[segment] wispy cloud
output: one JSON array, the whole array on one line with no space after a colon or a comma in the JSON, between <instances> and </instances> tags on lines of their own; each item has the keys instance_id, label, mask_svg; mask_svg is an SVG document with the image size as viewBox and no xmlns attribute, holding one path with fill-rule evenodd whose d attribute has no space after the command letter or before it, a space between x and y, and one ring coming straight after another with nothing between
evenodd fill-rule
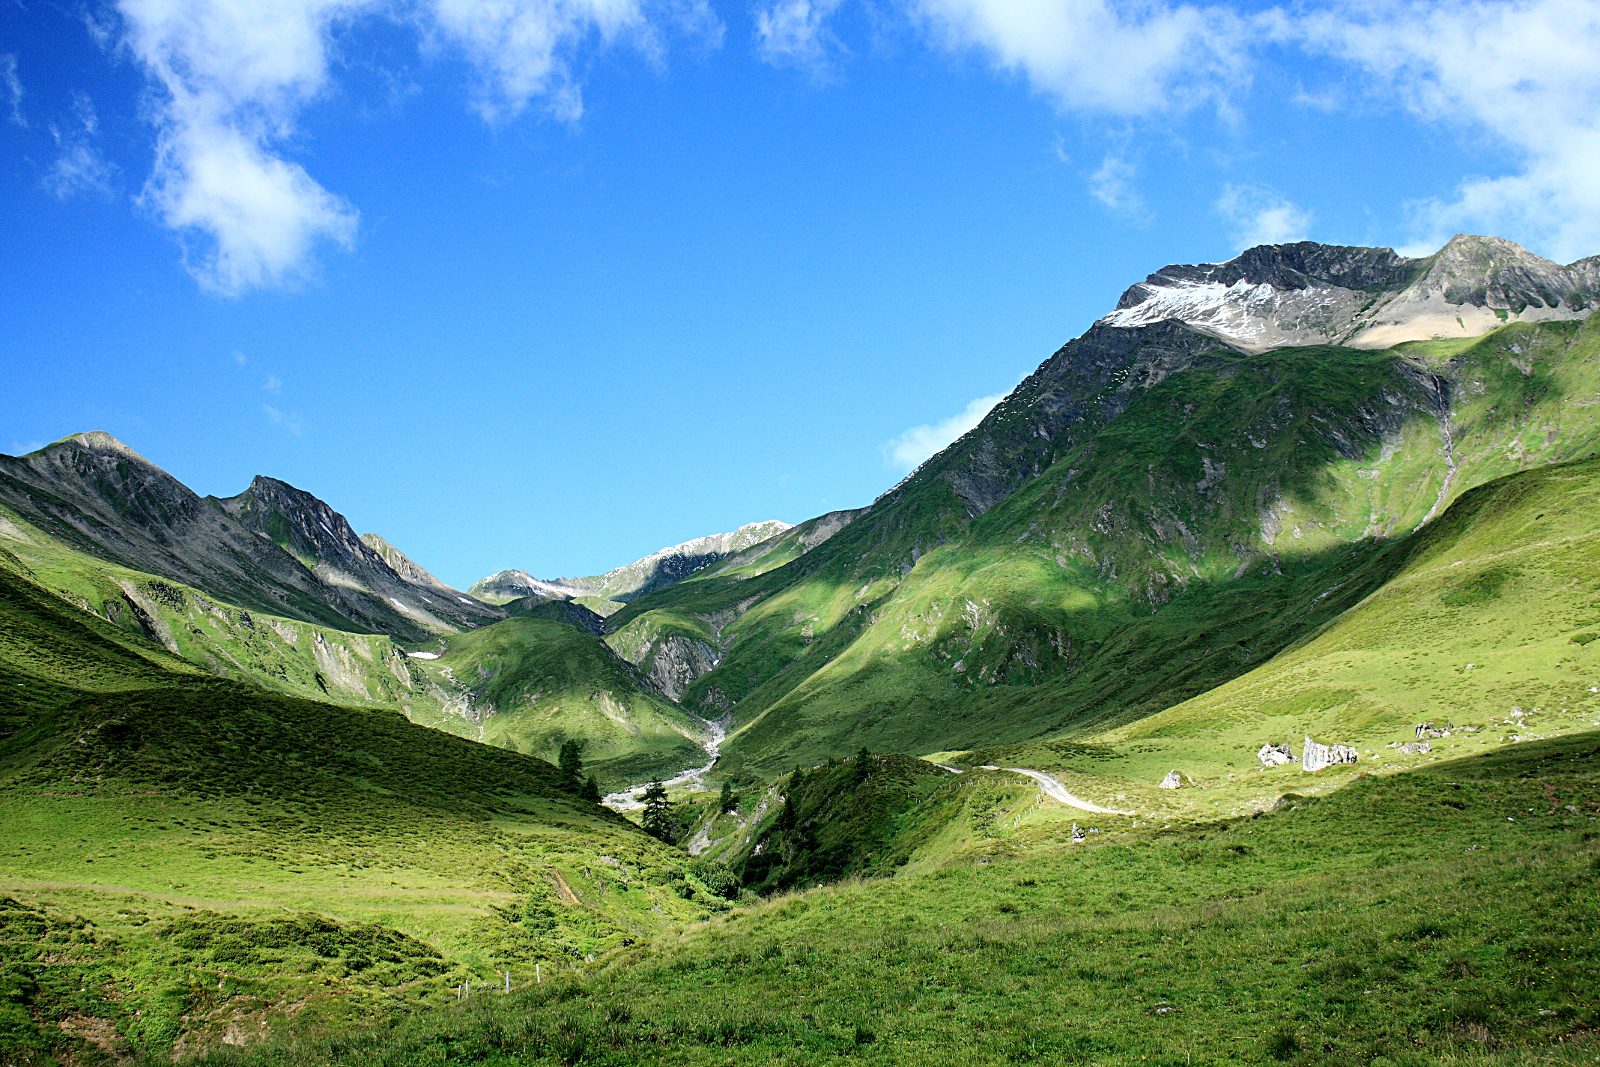
<instances>
[{"instance_id":1,"label":"wispy cloud","mask_svg":"<svg viewBox=\"0 0 1600 1067\"><path fill-rule=\"evenodd\" d=\"M1137 173L1136 167L1121 157L1108 154L1097 171L1089 178L1089 189L1092 196L1112 212L1123 216L1136 217L1144 214L1144 203L1135 188L1134 183Z\"/></svg>"},{"instance_id":2,"label":"wispy cloud","mask_svg":"<svg viewBox=\"0 0 1600 1067\"><path fill-rule=\"evenodd\" d=\"M762 58L775 65L796 67L806 71L815 79L825 78L829 72L833 58L844 49L826 23L841 5L841 0L773 0L758 6L755 11L757 52Z\"/></svg>"},{"instance_id":3,"label":"wispy cloud","mask_svg":"<svg viewBox=\"0 0 1600 1067\"><path fill-rule=\"evenodd\" d=\"M583 109L581 89L572 71L574 58L585 44L607 45L626 41L652 58L660 54L665 26L720 41L721 25L705 0L520 0L430 0L427 29L462 52L479 74L476 108L488 122L502 122L519 115L535 98L542 98L552 113L566 120L577 120Z\"/></svg>"},{"instance_id":4,"label":"wispy cloud","mask_svg":"<svg viewBox=\"0 0 1600 1067\"><path fill-rule=\"evenodd\" d=\"M302 167L274 153L292 135L298 110L322 91L327 79L327 34L332 23L352 16L364 6L359 0L280 0L266 5L246 0L118 0L127 44L158 88L156 165L143 193L143 201L185 240L185 263L205 288L231 296L251 288L291 283L305 270L311 250L322 240L349 247L357 228L357 211L316 182Z\"/></svg>"},{"instance_id":5,"label":"wispy cloud","mask_svg":"<svg viewBox=\"0 0 1600 1067\"><path fill-rule=\"evenodd\" d=\"M263 383L262 388L267 391L272 392L278 392L281 388L283 383L277 376L269 375Z\"/></svg>"},{"instance_id":6,"label":"wispy cloud","mask_svg":"<svg viewBox=\"0 0 1600 1067\"><path fill-rule=\"evenodd\" d=\"M414 6L383 0L117 0L122 39L156 87L156 163L141 200L183 239L186 265L205 288L224 295L296 283L304 275L319 244L352 247L360 219L355 207L320 184L300 164L285 158L302 108L328 90L331 37L341 25L376 11L409 18L434 46L459 49L480 73L477 108L486 119L501 121L517 115L536 97L544 97L553 113L574 120L583 106L571 65L581 46L627 39L652 56L660 48L655 27L643 4L658 3L662 21L714 36L721 31L705 0L422 0Z\"/></svg>"},{"instance_id":7,"label":"wispy cloud","mask_svg":"<svg viewBox=\"0 0 1600 1067\"><path fill-rule=\"evenodd\" d=\"M1219 213L1231 223L1234 246L1241 250L1263 244L1280 244L1306 239L1313 221L1311 213L1303 210L1277 192L1266 187L1246 185L1228 185L1215 205Z\"/></svg>"},{"instance_id":8,"label":"wispy cloud","mask_svg":"<svg viewBox=\"0 0 1600 1067\"><path fill-rule=\"evenodd\" d=\"M281 427L294 436L301 436L303 428L303 423L297 412L286 412L274 406L263 404L263 410L270 422Z\"/></svg>"},{"instance_id":9,"label":"wispy cloud","mask_svg":"<svg viewBox=\"0 0 1600 1067\"><path fill-rule=\"evenodd\" d=\"M1301 23L1307 47L1343 57L1373 77L1373 84L1425 120L1489 138L1510 151L1515 161L1508 173L1468 177L1449 195L1414 204L1418 246L1433 249L1457 231L1489 232L1537 246L1548 255L1567 260L1600 252L1600 62L1600 7L1591 0L1433 0L1429 2L1361 3L1310 18Z\"/></svg>"},{"instance_id":10,"label":"wispy cloud","mask_svg":"<svg viewBox=\"0 0 1600 1067\"><path fill-rule=\"evenodd\" d=\"M953 50L978 49L999 67L1024 74L1035 88L1053 98L1065 110L1089 109L1123 115L1147 114L1212 98L1225 86L1238 81L1244 65L1238 59L1242 20L1225 8L1156 3L1122 4L1113 0L908 0L913 16L926 25L934 40Z\"/></svg>"},{"instance_id":11,"label":"wispy cloud","mask_svg":"<svg viewBox=\"0 0 1600 1067\"><path fill-rule=\"evenodd\" d=\"M85 93L73 92L72 124L61 126L52 123L48 128L57 147L58 155L42 178L43 185L51 194L63 200L82 194L109 195L114 170L103 158L95 142L98 131L98 120L91 100Z\"/></svg>"},{"instance_id":12,"label":"wispy cloud","mask_svg":"<svg viewBox=\"0 0 1600 1067\"><path fill-rule=\"evenodd\" d=\"M18 71L17 57L13 54L0 54L0 80L4 84L9 95L10 121L17 126L26 127L28 123L21 107L24 91Z\"/></svg>"},{"instance_id":13,"label":"wispy cloud","mask_svg":"<svg viewBox=\"0 0 1600 1067\"><path fill-rule=\"evenodd\" d=\"M1004 398L1005 393L973 399L964 410L940 422L912 427L881 447L885 462L902 473L910 471L978 425L991 409Z\"/></svg>"}]
</instances>

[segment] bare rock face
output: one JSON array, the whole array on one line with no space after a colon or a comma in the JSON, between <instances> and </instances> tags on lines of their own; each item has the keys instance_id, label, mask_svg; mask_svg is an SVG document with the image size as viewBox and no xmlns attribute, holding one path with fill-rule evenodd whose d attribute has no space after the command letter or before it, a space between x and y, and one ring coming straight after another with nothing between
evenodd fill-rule
<instances>
[{"instance_id":1,"label":"bare rock face","mask_svg":"<svg viewBox=\"0 0 1600 1067\"><path fill-rule=\"evenodd\" d=\"M694 680L713 669L720 662L716 650L706 642L682 635L668 635L658 640L648 659L647 678L674 703L680 701L685 691Z\"/></svg>"},{"instance_id":2,"label":"bare rock face","mask_svg":"<svg viewBox=\"0 0 1600 1067\"><path fill-rule=\"evenodd\" d=\"M240 607L346 631L379 632L418 641L445 627L424 613L400 610L387 595L422 603L386 565L351 533L343 519L307 493L305 514L329 521L317 546L295 541L289 524L274 519L271 533L259 522L241 520L239 503L256 499L249 493L228 501L203 498L108 434L94 431L72 436L21 458L0 456L0 501L52 537L98 559L187 584ZM307 547L367 556L395 588L369 589L362 580L350 580ZM266 491L283 484L257 478ZM266 512L256 507L250 518L266 519Z\"/></svg>"},{"instance_id":3,"label":"bare rock face","mask_svg":"<svg viewBox=\"0 0 1600 1067\"><path fill-rule=\"evenodd\" d=\"M1600 297L1600 263L1593 257L1564 266L1538 257L1507 240L1459 234L1433 256L1412 259L1383 248L1329 246L1312 243L1258 246L1225 263L1168 266L1125 292L1114 312L1100 321L1107 326L1138 327L1175 319L1249 353L1285 345L1342 344L1360 348L1382 348L1410 340L1478 336L1506 322L1585 318Z\"/></svg>"},{"instance_id":4,"label":"bare rock face","mask_svg":"<svg viewBox=\"0 0 1600 1067\"><path fill-rule=\"evenodd\" d=\"M1405 743L1398 746L1398 751L1407 754L1421 754L1431 752L1431 742L1426 740Z\"/></svg>"},{"instance_id":5,"label":"bare rock face","mask_svg":"<svg viewBox=\"0 0 1600 1067\"><path fill-rule=\"evenodd\" d=\"M327 585L347 592L351 598L378 605L426 632L455 632L496 621L501 613L446 586L379 537L358 537L346 518L316 496L276 479L258 475L244 493L217 503L245 527L290 553ZM391 558L410 573L402 576L390 562Z\"/></svg>"},{"instance_id":6,"label":"bare rock face","mask_svg":"<svg viewBox=\"0 0 1600 1067\"><path fill-rule=\"evenodd\" d=\"M570 588L537 579L525 571L514 569L498 572L474 583L468 591L472 595L497 601L523 599L533 597L551 600L569 600L580 594Z\"/></svg>"},{"instance_id":7,"label":"bare rock face","mask_svg":"<svg viewBox=\"0 0 1600 1067\"><path fill-rule=\"evenodd\" d=\"M1315 772L1330 766L1347 763L1357 763L1359 757L1356 749L1339 743L1321 744L1314 741L1310 736L1305 736L1301 762L1302 771Z\"/></svg>"},{"instance_id":8,"label":"bare rock face","mask_svg":"<svg viewBox=\"0 0 1600 1067\"><path fill-rule=\"evenodd\" d=\"M1184 784L1184 780L1180 772L1174 769L1167 774L1159 784L1159 788L1168 789L1176 789L1181 788Z\"/></svg>"},{"instance_id":9,"label":"bare rock face","mask_svg":"<svg viewBox=\"0 0 1600 1067\"><path fill-rule=\"evenodd\" d=\"M734 531L710 535L661 549L641 559L601 575L540 580L521 570L503 571L475 583L469 591L474 595L496 597L515 597L536 596L571 599L582 595L626 602L679 581L704 568L789 530L790 525L775 519L743 525Z\"/></svg>"},{"instance_id":10,"label":"bare rock face","mask_svg":"<svg viewBox=\"0 0 1600 1067\"><path fill-rule=\"evenodd\" d=\"M1295 762L1296 758L1287 743L1276 745L1268 743L1263 745L1257 754L1258 759L1264 767L1274 767L1283 765L1291 762Z\"/></svg>"}]
</instances>

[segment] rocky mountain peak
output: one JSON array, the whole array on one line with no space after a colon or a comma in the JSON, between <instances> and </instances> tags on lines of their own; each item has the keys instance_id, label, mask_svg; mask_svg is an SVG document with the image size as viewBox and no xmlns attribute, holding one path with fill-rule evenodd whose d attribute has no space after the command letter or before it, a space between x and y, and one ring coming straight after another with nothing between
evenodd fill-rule
<instances>
[{"instance_id":1,"label":"rocky mountain peak","mask_svg":"<svg viewBox=\"0 0 1600 1067\"><path fill-rule=\"evenodd\" d=\"M344 517L314 495L277 479L258 475L244 493L221 501L223 507L244 525L290 551L314 569L320 564L355 572L378 570L397 580L399 576L371 549L363 542Z\"/></svg>"},{"instance_id":2,"label":"rocky mountain peak","mask_svg":"<svg viewBox=\"0 0 1600 1067\"><path fill-rule=\"evenodd\" d=\"M535 578L525 570L511 569L498 572L473 584L469 590L472 595L500 600L509 599L537 598L566 600L582 594L560 583L546 582Z\"/></svg>"},{"instance_id":3,"label":"rocky mountain peak","mask_svg":"<svg viewBox=\"0 0 1600 1067\"><path fill-rule=\"evenodd\" d=\"M76 489L94 500L98 510L117 516L117 521L158 533L175 523L184 524L193 521L202 508L201 498L186 486L113 436L100 430L72 435L26 456L9 460L17 473L28 480L38 479Z\"/></svg>"},{"instance_id":4,"label":"rocky mountain peak","mask_svg":"<svg viewBox=\"0 0 1600 1067\"><path fill-rule=\"evenodd\" d=\"M1501 238L1459 235L1433 256L1417 259L1399 256L1392 249L1323 245L1312 242L1257 246L1224 263L1168 266L1128 289L1102 325L1134 328L1174 319L1248 353L1282 346L1333 343L1376 349L1412 340L1477 336L1506 322L1582 318L1600 295L1600 256L1562 267Z\"/></svg>"},{"instance_id":5,"label":"rocky mountain peak","mask_svg":"<svg viewBox=\"0 0 1600 1067\"><path fill-rule=\"evenodd\" d=\"M1488 236L1457 235L1433 257L1424 274L1412 287L1418 294L1439 294L1449 304L1508 309L1518 312L1529 306L1555 308L1563 305L1574 310L1588 310L1595 296L1594 258L1565 267L1533 254L1510 241Z\"/></svg>"},{"instance_id":6,"label":"rocky mountain peak","mask_svg":"<svg viewBox=\"0 0 1600 1067\"><path fill-rule=\"evenodd\" d=\"M100 454L118 456L154 469L159 469L124 443L110 434L102 431L91 431L71 436L46 448L53 448L73 442L90 451Z\"/></svg>"},{"instance_id":7,"label":"rocky mountain peak","mask_svg":"<svg viewBox=\"0 0 1600 1067\"><path fill-rule=\"evenodd\" d=\"M532 596L566 599L582 596L593 596L616 601L628 601L681 580L703 568L791 529L791 525L778 520L768 520L743 525L732 531L705 536L661 549L629 564L611 570L601 575L540 580L523 570L502 571L474 583L470 590L476 595L499 598L516 598Z\"/></svg>"},{"instance_id":8,"label":"rocky mountain peak","mask_svg":"<svg viewBox=\"0 0 1600 1067\"><path fill-rule=\"evenodd\" d=\"M1127 290L1117 304L1118 309L1134 307L1150 297L1153 289L1184 283L1232 286L1242 281L1251 286L1268 285L1279 290L1292 291L1329 286L1357 290L1385 290L1406 285L1426 261L1402 257L1387 247L1333 246L1307 241L1289 244L1256 246L1225 263L1189 265L1169 265Z\"/></svg>"}]
</instances>

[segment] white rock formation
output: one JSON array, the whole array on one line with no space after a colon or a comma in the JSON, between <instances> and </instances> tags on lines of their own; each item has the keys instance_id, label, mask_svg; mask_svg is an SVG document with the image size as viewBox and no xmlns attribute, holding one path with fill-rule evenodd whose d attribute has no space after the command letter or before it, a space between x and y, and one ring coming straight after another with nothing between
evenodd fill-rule
<instances>
[{"instance_id":1,"label":"white rock formation","mask_svg":"<svg viewBox=\"0 0 1600 1067\"><path fill-rule=\"evenodd\" d=\"M1342 744L1332 743L1325 745L1316 742L1309 736L1305 736L1301 764L1303 772L1314 772L1338 764L1359 762L1356 748Z\"/></svg>"},{"instance_id":2,"label":"white rock formation","mask_svg":"<svg viewBox=\"0 0 1600 1067\"><path fill-rule=\"evenodd\" d=\"M1183 786L1183 778L1177 770L1171 770L1163 779L1159 784L1159 788L1168 789L1177 789Z\"/></svg>"},{"instance_id":3,"label":"white rock formation","mask_svg":"<svg viewBox=\"0 0 1600 1067\"><path fill-rule=\"evenodd\" d=\"M1295 761L1296 757L1287 743L1276 745L1269 743L1263 745L1257 754L1259 760L1264 767L1276 767Z\"/></svg>"}]
</instances>

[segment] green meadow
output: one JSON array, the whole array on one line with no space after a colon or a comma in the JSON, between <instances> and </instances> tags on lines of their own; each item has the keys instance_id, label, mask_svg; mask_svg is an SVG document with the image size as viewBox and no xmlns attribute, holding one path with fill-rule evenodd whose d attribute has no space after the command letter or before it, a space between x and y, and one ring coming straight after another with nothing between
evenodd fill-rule
<instances>
[{"instance_id":1,"label":"green meadow","mask_svg":"<svg viewBox=\"0 0 1600 1067\"><path fill-rule=\"evenodd\" d=\"M1027 819L1036 802L1023 790L996 813L981 781L952 777L969 840L927 871L786 894L632 946L582 975L356 1029L264 1044L202 1061L219 1064L576 1064L1091 1063L1512 1064L1592 1062L1600 1052L1594 989L1600 980L1600 834L1600 733L1589 732L1385 777L1364 776L1319 799L1286 794L1268 812L1164 827L1093 817ZM1098 831L1073 844L1069 822L1096 822Z\"/></svg>"}]
</instances>

